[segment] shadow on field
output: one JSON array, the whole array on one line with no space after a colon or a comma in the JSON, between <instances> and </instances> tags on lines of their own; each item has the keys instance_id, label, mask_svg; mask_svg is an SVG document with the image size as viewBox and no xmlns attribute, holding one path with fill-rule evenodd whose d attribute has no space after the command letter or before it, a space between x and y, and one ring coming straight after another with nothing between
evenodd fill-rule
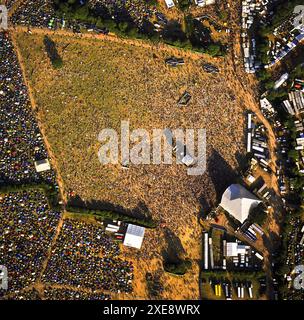
<instances>
[{"instance_id":1,"label":"shadow on field","mask_svg":"<svg viewBox=\"0 0 304 320\"><path fill-rule=\"evenodd\" d=\"M181 241L169 228L165 228L163 233L166 244L166 248L163 248L162 253L163 259L165 263L176 263L180 262L185 254L185 251L182 245Z\"/></svg>"},{"instance_id":2,"label":"shadow on field","mask_svg":"<svg viewBox=\"0 0 304 320\"><path fill-rule=\"evenodd\" d=\"M69 206L92 210L108 211L120 213L125 215L134 217L138 219L151 219L152 221L152 216L149 209L144 202L139 202L137 206L133 209L127 209L119 205L104 201L94 200L88 201L84 201L80 196L76 195L76 196L69 199L68 204Z\"/></svg>"},{"instance_id":3,"label":"shadow on field","mask_svg":"<svg viewBox=\"0 0 304 320\"><path fill-rule=\"evenodd\" d=\"M216 195L216 205L220 202L222 195L228 186L236 182L238 177L237 170L233 169L226 161L217 151L213 149L211 155L207 161L207 170L213 184Z\"/></svg>"}]
</instances>

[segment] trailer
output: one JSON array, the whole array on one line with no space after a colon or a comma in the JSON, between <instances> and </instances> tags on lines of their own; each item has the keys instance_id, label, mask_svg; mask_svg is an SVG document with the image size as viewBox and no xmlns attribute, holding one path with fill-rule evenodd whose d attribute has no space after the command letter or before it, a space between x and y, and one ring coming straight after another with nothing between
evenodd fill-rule
<instances>
[{"instance_id":1,"label":"trailer","mask_svg":"<svg viewBox=\"0 0 304 320\"><path fill-rule=\"evenodd\" d=\"M206 231L204 234L204 269L207 270L208 270L208 234Z\"/></svg>"},{"instance_id":2,"label":"trailer","mask_svg":"<svg viewBox=\"0 0 304 320\"><path fill-rule=\"evenodd\" d=\"M260 164L263 168L264 169L270 170L269 169L268 165L266 165L260 161ZM263 160L262 158L261 160Z\"/></svg>"},{"instance_id":3,"label":"trailer","mask_svg":"<svg viewBox=\"0 0 304 320\"><path fill-rule=\"evenodd\" d=\"M270 197L271 196L269 191L267 191L263 196L263 198L269 199Z\"/></svg>"},{"instance_id":4,"label":"trailer","mask_svg":"<svg viewBox=\"0 0 304 320\"><path fill-rule=\"evenodd\" d=\"M229 289L228 284L225 284L224 287L225 293L225 297L228 298L230 297L229 293Z\"/></svg>"},{"instance_id":5,"label":"trailer","mask_svg":"<svg viewBox=\"0 0 304 320\"><path fill-rule=\"evenodd\" d=\"M262 236L264 235L264 233L262 229L256 224L252 224L251 227L252 228Z\"/></svg>"},{"instance_id":6,"label":"trailer","mask_svg":"<svg viewBox=\"0 0 304 320\"><path fill-rule=\"evenodd\" d=\"M256 252L255 255L258 259L263 260L264 259L262 255L260 253Z\"/></svg>"},{"instance_id":7,"label":"trailer","mask_svg":"<svg viewBox=\"0 0 304 320\"><path fill-rule=\"evenodd\" d=\"M259 193L261 194L267 187L266 183L256 192Z\"/></svg>"},{"instance_id":8,"label":"trailer","mask_svg":"<svg viewBox=\"0 0 304 320\"><path fill-rule=\"evenodd\" d=\"M249 286L248 291L250 299L253 299L253 292L252 288L253 290L252 285L250 285L250 288Z\"/></svg>"},{"instance_id":9,"label":"trailer","mask_svg":"<svg viewBox=\"0 0 304 320\"><path fill-rule=\"evenodd\" d=\"M257 236L256 235L255 230L253 230L253 229L250 225L248 229L253 235Z\"/></svg>"},{"instance_id":10,"label":"trailer","mask_svg":"<svg viewBox=\"0 0 304 320\"><path fill-rule=\"evenodd\" d=\"M259 161L266 166L269 166L269 164L266 160L262 159Z\"/></svg>"},{"instance_id":11,"label":"trailer","mask_svg":"<svg viewBox=\"0 0 304 320\"><path fill-rule=\"evenodd\" d=\"M108 228L117 229L117 232L119 230L119 226L111 224L108 224L107 226Z\"/></svg>"},{"instance_id":12,"label":"trailer","mask_svg":"<svg viewBox=\"0 0 304 320\"><path fill-rule=\"evenodd\" d=\"M254 145L252 147L253 150L258 151L262 153L266 152L265 151L265 149L261 147Z\"/></svg>"},{"instance_id":13,"label":"trailer","mask_svg":"<svg viewBox=\"0 0 304 320\"><path fill-rule=\"evenodd\" d=\"M117 229L112 228L108 227L106 227L105 230L106 232L110 232L113 233L117 232Z\"/></svg>"},{"instance_id":14,"label":"trailer","mask_svg":"<svg viewBox=\"0 0 304 320\"><path fill-rule=\"evenodd\" d=\"M246 236L250 241L255 242L257 239L252 233L247 230L248 231L244 232L244 236Z\"/></svg>"},{"instance_id":15,"label":"trailer","mask_svg":"<svg viewBox=\"0 0 304 320\"><path fill-rule=\"evenodd\" d=\"M248 153L251 152L251 142L252 136L250 132L248 132L247 137L247 151Z\"/></svg>"},{"instance_id":16,"label":"trailer","mask_svg":"<svg viewBox=\"0 0 304 320\"><path fill-rule=\"evenodd\" d=\"M115 233L115 236L124 236L124 234L122 233L117 233L119 232Z\"/></svg>"},{"instance_id":17,"label":"trailer","mask_svg":"<svg viewBox=\"0 0 304 320\"><path fill-rule=\"evenodd\" d=\"M262 154L256 153L254 153L254 156L258 158L261 158L266 159L266 156Z\"/></svg>"},{"instance_id":18,"label":"trailer","mask_svg":"<svg viewBox=\"0 0 304 320\"><path fill-rule=\"evenodd\" d=\"M248 113L248 120L247 129L250 130L252 129L252 114L250 113Z\"/></svg>"}]
</instances>

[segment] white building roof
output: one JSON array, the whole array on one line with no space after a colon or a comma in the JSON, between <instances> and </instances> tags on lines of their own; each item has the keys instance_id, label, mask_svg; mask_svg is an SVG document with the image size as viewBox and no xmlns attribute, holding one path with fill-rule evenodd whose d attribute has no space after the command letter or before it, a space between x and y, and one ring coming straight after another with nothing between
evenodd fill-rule
<instances>
[{"instance_id":1,"label":"white building roof","mask_svg":"<svg viewBox=\"0 0 304 320\"><path fill-rule=\"evenodd\" d=\"M274 87L275 91L277 89L284 83L288 80L289 76L289 74L288 73L284 73L275 83Z\"/></svg>"},{"instance_id":2,"label":"white building roof","mask_svg":"<svg viewBox=\"0 0 304 320\"><path fill-rule=\"evenodd\" d=\"M35 161L34 166L35 164L35 168L37 172L41 172L46 171L51 169L50 164L48 159L44 159L44 160Z\"/></svg>"},{"instance_id":3,"label":"white building roof","mask_svg":"<svg viewBox=\"0 0 304 320\"><path fill-rule=\"evenodd\" d=\"M215 0L195 0L195 3L199 6L204 7L202 6L210 5L215 3Z\"/></svg>"},{"instance_id":4,"label":"white building roof","mask_svg":"<svg viewBox=\"0 0 304 320\"><path fill-rule=\"evenodd\" d=\"M253 208L257 206L261 201L257 198L251 193L242 186L238 184L232 184L227 188L222 197L221 201L220 206L230 214L242 223L247 219L250 212Z\"/></svg>"},{"instance_id":5,"label":"white building roof","mask_svg":"<svg viewBox=\"0 0 304 320\"><path fill-rule=\"evenodd\" d=\"M132 225L134 224L129 224L126 232L123 244L126 246L132 247L135 248L140 249L143 241L145 230L145 228L140 226Z\"/></svg>"},{"instance_id":6,"label":"white building roof","mask_svg":"<svg viewBox=\"0 0 304 320\"><path fill-rule=\"evenodd\" d=\"M174 0L165 0L167 7L167 8L171 8L175 6L174 2L172 1Z\"/></svg>"},{"instance_id":7,"label":"white building roof","mask_svg":"<svg viewBox=\"0 0 304 320\"><path fill-rule=\"evenodd\" d=\"M227 251L226 256L229 257L233 257L238 255L237 252L237 248L238 244L235 242L227 242L226 247L226 253Z\"/></svg>"},{"instance_id":8,"label":"white building roof","mask_svg":"<svg viewBox=\"0 0 304 320\"><path fill-rule=\"evenodd\" d=\"M240 254L241 255L245 255L247 250L248 246L241 244L240 244L236 242L227 242L226 245L226 257L236 257Z\"/></svg>"},{"instance_id":9,"label":"white building roof","mask_svg":"<svg viewBox=\"0 0 304 320\"><path fill-rule=\"evenodd\" d=\"M252 184L254 181L255 183L256 178L253 176L249 174L246 178L248 182Z\"/></svg>"},{"instance_id":10,"label":"white building roof","mask_svg":"<svg viewBox=\"0 0 304 320\"><path fill-rule=\"evenodd\" d=\"M266 98L262 98L264 99L260 99L260 102L261 108L266 109L269 111L274 112L274 109L272 105L268 99Z\"/></svg>"}]
</instances>

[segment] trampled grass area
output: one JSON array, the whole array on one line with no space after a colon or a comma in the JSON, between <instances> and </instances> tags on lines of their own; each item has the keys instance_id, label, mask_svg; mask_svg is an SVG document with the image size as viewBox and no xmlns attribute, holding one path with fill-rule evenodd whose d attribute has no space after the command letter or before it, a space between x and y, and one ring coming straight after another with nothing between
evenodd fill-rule
<instances>
[{"instance_id":1,"label":"trampled grass area","mask_svg":"<svg viewBox=\"0 0 304 320\"><path fill-rule=\"evenodd\" d=\"M92 38L80 38L58 35L49 35L54 42L63 62L63 68L54 69L45 51L42 33L32 34L19 32L15 34L25 67L27 76L33 92L48 140L51 145L66 191L71 190L82 199L101 209L125 209L136 215L145 214L165 223L166 227L175 235L177 239L166 239L162 228L147 233L142 250L137 256L141 259L142 277L146 271L161 267L161 256L168 246L175 247L178 253L191 259L199 261L201 252L200 229L197 218L201 210L216 203L216 199L235 176L236 157L244 153L243 118L244 107L238 97L239 91L230 84L227 75L229 71L225 69L225 61L215 60L211 61L221 67L221 72L215 76L203 72L201 58L196 55L172 49L159 49L148 44L142 47L130 44ZM122 169L121 165L100 165L97 154L101 145L96 136L103 128L112 128L119 131L122 120L129 120L131 129L142 128L151 132L153 128L207 128L207 172L201 176L188 176L185 166L179 165L131 165L128 170ZM164 281L168 284L165 291L165 298L198 298L198 267L194 262L192 271L182 279L175 280L180 285L172 286L168 275L164 275ZM173 56L185 56L185 65L177 68L170 68L164 64L164 59ZM178 99L186 89L192 96L190 104L182 108L177 106ZM125 254L133 255L133 251Z\"/></svg>"}]
</instances>

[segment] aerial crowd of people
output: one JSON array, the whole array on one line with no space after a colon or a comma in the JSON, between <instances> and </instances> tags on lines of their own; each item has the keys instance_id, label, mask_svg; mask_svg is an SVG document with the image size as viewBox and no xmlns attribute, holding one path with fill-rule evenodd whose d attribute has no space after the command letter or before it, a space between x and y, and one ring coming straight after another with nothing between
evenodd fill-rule
<instances>
[{"instance_id":1,"label":"aerial crowd of people","mask_svg":"<svg viewBox=\"0 0 304 320\"><path fill-rule=\"evenodd\" d=\"M56 179L52 170L41 173L37 173L35 169L34 161L48 158L47 152L36 120L31 108L28 96L28 92L23 80L23 76L10 38L7 33L2 32L0 35L0 79L1 83L0 92L0 120L1 124L0 131L0 148L1 152L0 167L0 182L8 184L20 184L30 182L41 182L54 183Z\"/></svg>"},{"instance_id":2,"label":"aerial crowd of people","mask_svg":"<svg viewBox=\"0 0 304 320\"><path fill-rule=\"evenodd\" d=\"M43 172L36 172L35 161L49 158L47 150L30 102L29 95L12 41L8 32L0 32L0 156L0 265L8 268L8 290L0 290L0 298L11 299L76 299L105 300L110 298L110 292L118 293L123 292L127 293L132 291L133 268L129 262L119 258L120 251L118 244L105 234L102 228L97 227L88 223L71 220L65 220L54 249L49 256L49 251L52 247L61 216L60 210L51 209L45 192L38 187L40 182L58 188L55 171L51 169ZM24 21L26 15L31 14L30 24L43 27L47 25L52 14L42 8L48 1L27 1L25 6L21 6L14 19L16 23ZM43 286L48 283L42 294L31 288L41 281ZM75 285L79 290L67 288ZM59 288L54 286L62 284L66 285ZM41 14L37 14L41 8ZM32 186L36 184L38 189ZM13 5L13 0L9 5Z\"/></svg>"},{"instance_id":3,"label":"aerial crowd of people","mask_svg":"<svg viewBox=\"0 0 304 320\"><path fill-rule=\"evenodd\" d=\"M28 0L21 3L15 11L11 18L11 23L15 25L23 25L42 28L47 28L51 19L55 18L55 12L51 1L47 0Z\"/></svg>"},{"instance_id":4,"label":"aerial crowd of people","mask_svg":"<svg viewBox=\"0 0 304 320\"><path fill-rule=\"evenodd\" d=\"M24 288L32 284L39 278L43 263L46 258L48 249L54 237L55 233L60 217L60 212L54 211L49 209L47 200L42 191L29 191L15 192L0 196L0 218L1 222L0 227L0 265L6 266L8 273L8 293L17 293ZM5 292L6 291L2 291L2 296Z\"/></svg>"},{"instance_id":5,"label":"aerial crowd of people","mask_svg":"<svg viewBox=\"0 0 304 320\"><path fill-rule=\"evenodd\" d=\"M137 26L141 27L144 21L151 18L156 11L157 13L156 7L148 6L146 1L140 0L120 0L116 1L110 0L89 0L89 4L93 9L95 8L98 12L98 7L103 6L109 10L110 14L113 14L114 17L120 17L124 15L128 15Z\"/></svg>"},{"instance_id":6,"label":"aerial crowd of people","mask_svg":"<svg viewBox=\"0 0 304 320\"><path fill-rule=\"evenodd\" d=\"M44 298L48 300L101 300L107 300L111 299L109 294L99 293L94 293L82 291L69 290L69 289L62 288L58 289L59 288L46 287L44 291Z\"/></svg>"},{"instance_id":7,"label":"aerial crowd of people","mask_svg":"<svg viewBox=\"0 0 304 320\"><path fill-rule=\"evenodd\" d=\"M92 12L96 12L96 17L101 12L107 11L114 19L115 21L119 21L123 17L129 21L133 21L139 29L142 27L144 22L152 18L154 14L158 13L157 8L146 4L146 1L140 0L119 0L115 1L111 0L88 0L88 4ZM52 19L60 23L61 19L57 17L52 0L29 0L20 4L20 5L14 12L11 18L12 25L23 25L42 28L48 28ZM51 25L51 26L55 28L57 24L55 23ZM68 24L72 25L70 21Z\"/></svg>"},{"instance_id":8,"label":"aerial crowd of people","mask_svg":"<svg viewBox=\"0 0 304 320\"><path fill-rule=\"evenodd\" d=\"M65 219L61 232L56 242L56 246L50 259L45 273L43 276L43 281L50 284L54 283L58 284L89 288L93 290L103 289L108 291L117 293L124 292L128 293L132 291L133 268L131 263L119 258L120 251L119 246L112 238L106 235L102 226L69 219Z\"/></svg>"}]
</instances>

